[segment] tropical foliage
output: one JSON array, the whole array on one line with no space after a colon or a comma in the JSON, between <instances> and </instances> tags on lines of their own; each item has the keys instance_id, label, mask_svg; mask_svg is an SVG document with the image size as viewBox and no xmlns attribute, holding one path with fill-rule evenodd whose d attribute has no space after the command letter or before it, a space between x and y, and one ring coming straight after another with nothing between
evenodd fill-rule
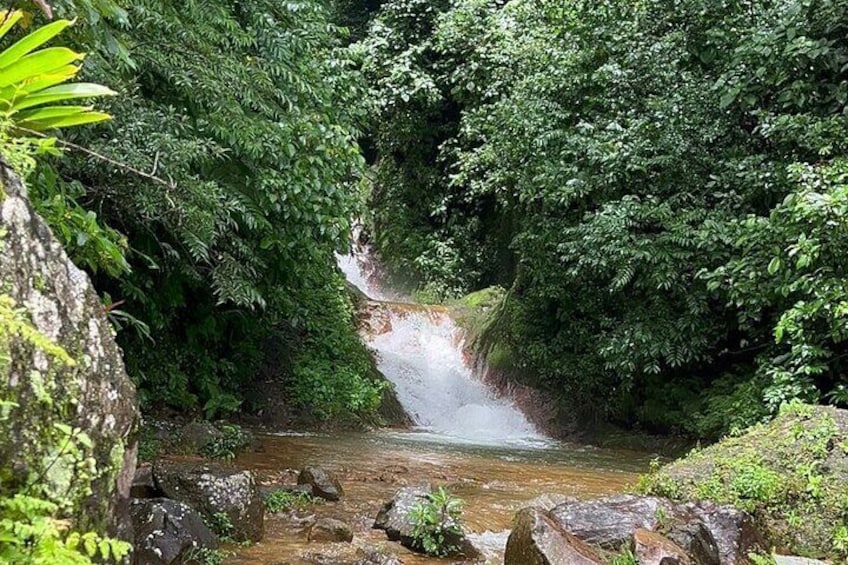
<instances>
[{"instance_id":1,"label":"tropical foliage","mask_svg":"<svg viewBox=\"0 0 848 565\"><path fill-rule=\"evenodd\" d=\"M460 549L457 543L463 534L461 515L464 501L452 495L442 486L428 494L427 499L416 503L410 511L410 519L412 526L412 537L414 541L423 551L429 555L444 557L456 554Z\"/></svg>"},{"instance_id":2,"label":"tropical foliage","mask_svg":"<svg viewBox=\"0 0 848 565\"><path fill-rule=\"evenodd\" d=\"M174 3L142 0L120 8L111 2L52 1L54 14L82 16L72 35L74 46L88 50L85 76L120 93L107 108L116 118L107 124L82 130L59 144L69 148L61 161L45 157L29 178L31 197L74 259L92 273L120 332L129 370L140 386L144 404L203 410L210 417L245 407L260 409L264 394L250 394L258 377L278 382L294 407L315 418L368 415L379 402L382 390L371 378L370 358L353 331L352 310L342 279L334 267L333 251L344 249L358 192L353 189L363 165L356 140L361 86L341 48L345 32L329 23L327 9L312 0L282 3L270 0L235 6L226 1Z\"/></svg>"},{"instance_id":3,"label":"tropical foliage","mask_svg":"<svg viewBox=\"0 0 848 565\"><path fill-rule=\"evenodd\" d=\"M662 430L712 436L752 422L791 398L845 403L845 158L848 45L842 32L848 4L831 0L638 2L574 2L394 0L384 3L363 40L354 47L371 88L374 116L368 140L373 149L372 231L384 257L397 273L415 272L414 284L442 298L500 283L510 291L489 332L490 342L511 351L511 372L555 393L569 412Z\"/></svg>"}]
</instances>

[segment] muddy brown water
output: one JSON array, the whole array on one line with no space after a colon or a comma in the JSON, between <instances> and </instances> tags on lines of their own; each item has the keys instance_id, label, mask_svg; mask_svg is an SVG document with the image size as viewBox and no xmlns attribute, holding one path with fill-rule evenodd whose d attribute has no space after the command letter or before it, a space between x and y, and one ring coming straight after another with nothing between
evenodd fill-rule
<instances>
[{"instance_id":1,"label":"muddy brown water","mask_svg":"<svg viewBox=\"0 0 848 565\"><path fill-rule=\"evenodd\" d=\"M623 492L633 485L639 475L647 470L653 454L635 451L604 449L559 442L539 442L516 446L468 445L439 436L416 432L377 431L368 433L263 435L263 452L241 455L235 463L239 467L253 470L263 483L294 483L299 468L308 465L318 465L336 473L346 493L341 502L318 504L286 515L266 515L266 535L263 541L249 547L229 548L236 552L225 562L230 565L262 565L311 563L309 555L324 554L323 563L346 563L357 547L376 546L396 554L408 565L447 563L452 561L418 556L387 540L383 532L370 529L375 517L384 501L402 486L426 483L446 486L450 492L464 499L464 523L474 541L485 550L490 564L502 563L502 554L512 517L516 511L541 495L563 495L583 499ZM351 524L354 531L354 544L317 544L307 542L307 525L312 519L325 516L341 519Z\"/></svg>"}]
</instances>

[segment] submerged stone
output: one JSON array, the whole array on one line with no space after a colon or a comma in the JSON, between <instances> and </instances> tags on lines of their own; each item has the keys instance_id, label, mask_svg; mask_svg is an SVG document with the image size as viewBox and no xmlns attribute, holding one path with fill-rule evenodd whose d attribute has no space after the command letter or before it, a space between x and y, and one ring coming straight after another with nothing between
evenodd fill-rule
<instances>
[{"instance_id":1,"label":"submerged stone","mask_svg":"<svg viewBox=\"0 0 848 565\"><path fill-rule=\"evenodd\" d=\"M314 542L351 542L353 539L353 533L350 526L343 521L331 518L320 518L310 527L308 535L308 540Z\"/></svg>"}]
</instances>

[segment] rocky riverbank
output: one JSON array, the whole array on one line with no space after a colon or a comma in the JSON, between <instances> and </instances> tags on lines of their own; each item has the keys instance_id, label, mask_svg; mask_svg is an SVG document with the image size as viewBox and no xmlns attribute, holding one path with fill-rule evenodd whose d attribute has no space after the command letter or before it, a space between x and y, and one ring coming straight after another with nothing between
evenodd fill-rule
<instances>
[{"instance_id":1,"label":"rocky riverbank","mask_svg":"<svg viewBox=\"0 0 848 565\"><path fill-rule=\"evenodd\" d=\"M586 449L582 463L577 451L545 460L544 451L525 454L522 462L509 461L500 454L481 456L413 445L386 448L391 439L373 433L342 437L299 435L263 438L243 442L244 453L231 461L193 455L170 456L140 468L133 490L138 563L230 563L370 565L442 563L426 555L416 537L413 508L428 503L439 485L466 502L448 559L453 563L504 563L508 565L610 564L619 565L723 565L777 563L814 563L773 556L771 552L802 555L842 563L838 534L845 521L837 503L845 500L846 412L833 409L793 406L768 426L761 426L644 475L637 486L637 472L601 472L618 461L626 468L647 468L647 457L626 465L628 453ZM176 431L196 453L210 454L227 434L194 422ZM574 468L558 467L560 456L574 459Z\"/></svg>"}]
</instances>

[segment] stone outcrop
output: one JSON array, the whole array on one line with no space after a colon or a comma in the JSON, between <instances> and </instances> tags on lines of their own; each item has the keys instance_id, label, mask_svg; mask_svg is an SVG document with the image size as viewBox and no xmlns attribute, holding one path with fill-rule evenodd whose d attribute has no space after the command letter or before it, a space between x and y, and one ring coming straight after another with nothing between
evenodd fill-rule
<instances>
[{"instance_id":1,"label":"stone outcrop","mask_svg":"<svg viewBox=\"0 0 848 565\"><path fill-rule=\"evenodd\" d=\"M617 550L631 540L634 531L638 529L654 530L659 526L661 517L672 515L672 502L659 498L622 495L610 498L595 500L567 502L553 508L549 513L561 527L586 542L610 550Z\"/></svg>"},{"instance_id":2,"label":"stone outcrop","mask_svg":"<svg viewBox=\"0 0 848 565\"><path fill-rule=\"evenodd\" d=\"M63 499L73 501L72 517L80 530L92 529L129 538L129 493L135 466L137 446L134 437L138 419L134 386L126 374L121 354L103 306L87 275L72 263L44 221L33 210L20 179L4 163L0 164L0 307L18 312L18 320L36 332L25 339L17 332L0 340L0 400L11 403L8 417L0 420L0 473L7 488L16 489L35 479L46 484L45 492L63 493ZM80 448L84 457L93 457L97 470L94 474L80 473L72 456L56 454L69 440ZM81 430L75 437L68 437L68 428L56 427L64 425Z\"/></svg>"},{"instance_id":3,"label":"stone outcrop","mask_svg":"<svg viewBox=\"0 0 848 565\"><path fill-rule=\"evenodd\" d=\"M264 535L264 504L258 487L252 473L248 471L238 471L215 465L189 462L161 461L154 464L153 471L156 485L166 497L184 502L199 511L209 523L218 525L226 514L227 535L235 541L259 541Z\"/></svg>"},{"instance_id":4,"label":"stone outcrop","mask_svg":"<svg viewBox=\"0 0 848 565\"><path fill-rule=\"evenodd\" d=\"M843 523L845 487L848 480L848 411L832 407L792 404L784 408L772 422L753 427L741 436L727 438L707 448L698 450L652 474L646 481L646 493L684 501L706 498L720 504L730 504L749 512L756 520L729 512L706 512L708 527L715 532L724 524L732 532L739 532L739 519L744 521L737 537L716 536L723 561L730 563L728 552L757 533L765 537L766 547L777 546L785 551L817 557L844 558L834 550L833 538L836 524ZM787 520L787 509L792 509L793 519Z\"/></svg>"},{"instance_id":5,"label":"stone outcrop","mask_svg":"<svg viewBox=\"0 0 848 565\"><path fill-rule=\"evenodd\" d=\"M214 549L218 547L217 537L208 527L199 513L186 504L169 499L159 498L158 499L134 500L131 506L131 512L134 534L133 564L138 565L167 565L187 563L203 549Z\"/></svg>"},{"instance_id":6,"label":"stone outcrop","mask_svg":"<svg viewBox=\"0 0 848 565\"><path fill-rule=\"evenodd\" d=\"M590 563L594 557L632 552L640 565L740 565L749 563L748 553L764 551L767 547L753 525L753 517L737 509L708 502L679 503L664 498L632 495L621 495L582 501L569 499L549 510L533 506L523 510L516 516L515 527L508 542L506 565L521 565L525 563Z\"/></svg>"},{"instance_id":7,"label":"stone outcrop","mask_svg":"<svg viewBox=\"0 0 848 565\"><path fill-rule=\"evenodd\" d=\"M513 529L507 541L504 559L505 565L601 565L605 562L592 548L565 530L541 509L530 507L522 510L517 514L513 524Z\"/></svg>"}]
</instances>

